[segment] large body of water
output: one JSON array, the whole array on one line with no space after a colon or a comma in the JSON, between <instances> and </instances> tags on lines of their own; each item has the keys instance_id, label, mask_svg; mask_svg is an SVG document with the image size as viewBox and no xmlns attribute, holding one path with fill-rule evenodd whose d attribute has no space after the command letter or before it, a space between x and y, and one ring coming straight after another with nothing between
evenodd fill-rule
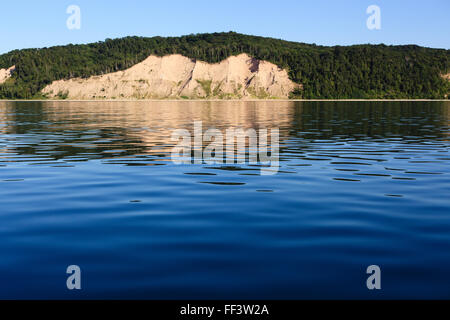
<instances>
[{"instance_id":1,"label":"large body of water","mask_svg":"<svg viewBox=\"0 0 450 320\"><path fill-rule=\"evenodd\" d=\"M450 102L153 102L0 102L0 298L75 298L202 299L233 298L273 299L362 298L367 299L450 298ZM203 129L252 128L280 128L280 167L277 174L261 176L258 164L173 164L170 155L174 143L170 137L174 129L192 130L194 120L203 121ZM82 270L82 291L69 291L66 287L66 267L78 264ZM366 286L366 267L379 264L382 274L382 290L369 291Z\"/></svg>"}]
</instances>

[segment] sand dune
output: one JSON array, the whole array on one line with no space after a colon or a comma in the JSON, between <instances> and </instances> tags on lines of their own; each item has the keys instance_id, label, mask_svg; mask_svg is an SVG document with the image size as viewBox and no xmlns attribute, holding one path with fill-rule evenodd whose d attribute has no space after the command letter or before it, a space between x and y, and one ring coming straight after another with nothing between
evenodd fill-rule
<instances>
[{"instance_id":1,"label":"sand dune","mask_svg":"<svg viewBox=\"0 0 450 320\"><path fill-rule=\"evenodd\" d=\"M56 81L44 88L42 92L50 98L62 97L72 99L156 99L174 98L247 99L287 98L292 90L300 86L290 80L286 71L271 63L255 59L245 54L230 57L222 62L215 64L198 61L177 54L161 57L151 56L142 62L126 70L99 76L95 76L85 79L78 78Z\"/></svg>"},{"instance_id":2,"label":"sand dune","mask_svg":"<svg viewBox=\"0 0 450 320\"><path fill-rule=\"evenodd\" d=\"M10 78L15 69L15 66L13 66L7 69L0 69L0 84L5 82L6 80Z\"/></svg>"}]
</instances>

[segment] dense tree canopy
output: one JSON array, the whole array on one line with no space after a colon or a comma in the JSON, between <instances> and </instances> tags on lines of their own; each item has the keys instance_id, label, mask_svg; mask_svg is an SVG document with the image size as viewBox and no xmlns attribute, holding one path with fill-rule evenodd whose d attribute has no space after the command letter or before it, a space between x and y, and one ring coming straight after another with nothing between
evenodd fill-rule
<instances>
[{"instance_id":1,"label":"dense tree canopy","mask_svg":"<svg viewBox=\"0 0 450 320\"><path fill-rule=\"evenodd\" d=\"M210 62L219 62L232 55L246 53L256 58L270 61L287 70L292 80L303 85L303 89L292 93L292 97L309 98L447 98L450 88L449 82L443 79L442 75L449 72L450 50L425 48L413 45L403 46L369 45L340 46L328 47L239 34L232 32L227 33L201 34L178 37L155 37L151 38L137 37L130 37L83 45L70 45L39 49L16 50L0 56L0 68L16 67L13 77L0 86L0 98L7 99L35 98L40 96L40 90L55 80L98 75L126 69L142 61L151 54L162 56L168 54L178 53L192 58Z\"/></svg>"}]
</instances>

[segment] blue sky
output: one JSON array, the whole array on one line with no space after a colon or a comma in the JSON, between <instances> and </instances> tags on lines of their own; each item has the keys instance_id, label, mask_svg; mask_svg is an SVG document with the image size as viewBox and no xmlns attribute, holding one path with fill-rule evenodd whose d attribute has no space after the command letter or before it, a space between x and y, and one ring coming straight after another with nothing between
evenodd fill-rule
<instances>
[{"instance_id":1,"label":"blue sky","mask_svg":"<svg viewBox=\"0 0 450 320\"><path fill-rule=\"evenodd\" d=\"M450 0L409 1L403 0L276 0L228 0L224 1L204 0L182 0L163 1L141 0L114 1L98 0L16 0L2 2L0 24L0 54L14 49L49 46L72 43L86 43L130 35L147 36L176 36L194 33L230 31L324 45L344 45L366 43L407 44L417 44L430 47L450 49ZM378 5L381 10L381 30L369 30L366 26L367 15L366 10L369 5ZM81 30L69 30L66 26L66 21L69 16L66 12L68 5L78 5L81 9Z\"/></svg>"}]
</instances>

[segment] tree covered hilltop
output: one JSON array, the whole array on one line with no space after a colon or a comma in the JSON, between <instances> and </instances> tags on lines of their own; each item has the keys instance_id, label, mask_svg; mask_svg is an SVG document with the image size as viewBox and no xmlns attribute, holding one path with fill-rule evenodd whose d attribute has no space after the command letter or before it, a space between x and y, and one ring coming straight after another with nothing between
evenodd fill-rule
<instances>
[{"instance_id":1,"label":"tree covered hilltop","mask_svg":"<svg viewBox=\"0 0 450 320\"><path fill-rule=\"evenodd\" d=\"M0 69L6 69L15 66L12 76L0 85L0 99L22 99L43 98L41 90L56 80L78 77L84 78L128 69L152 55L163 56L170 54L180 54L187 57L211 63L219 62L231 56L245 53L257 59L269 61L286 70L291 80L301 85L290 94L290 98L316 99L447 99L449 95L450 50L426 48L414 45L395 46L377 45L361 45L328 47L228 32L224 33L200 34L177 37L129 37L82 45L57 46L49 48L16 50L0 56Z\"/></svg>"}]
</instances>

